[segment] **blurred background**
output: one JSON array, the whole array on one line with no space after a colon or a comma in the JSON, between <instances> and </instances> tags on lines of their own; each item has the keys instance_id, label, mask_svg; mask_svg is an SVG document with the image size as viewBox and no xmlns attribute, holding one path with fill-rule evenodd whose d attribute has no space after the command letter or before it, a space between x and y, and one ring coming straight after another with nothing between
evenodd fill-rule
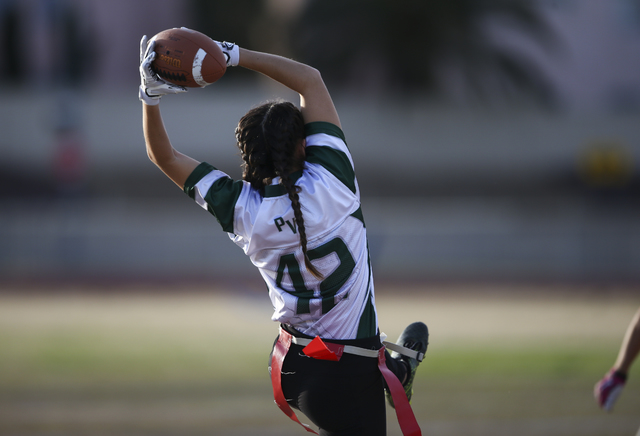
<instances>
[{"instance_id":1,"label":"blurred background","mask_svg":"<svg viewBox=\"0 0 640 436\"><path fill-rule=\"evenodd\" d=\"M614 362L624 332L640 301L640 0L132 0L0 0L0 435L294 435L302 431L277 410L272 401L265 363L276 331L258 271L209 216L147 160L141 128L141 104L137 97L140 37L182 25L246 47L291 56L320 69L334 97L359 178L375 276L379 324L393 341L410 321L425 320L432 333L430 351L416 378L413 408L426 435L632 435L640 426L637 366L613 414L601 413L592 397L593 385ZM231 69L217 84L162 99L162 110L172 142L181 151L239 178L240 160L234 144L234 126L250 107L277 96L298 100L290 91L242 69ZM392 410L388 409L389 435L400 435Z\"/></svg>"},{"instance_id":2,"label":"blurred background","mask_svg":"<svg viewBox=\"0 0 640 436\"><path fill-rule=\"evenodd\" d=\"M141 35L181 26L193 27L216 39L290 56L320 68L334 96L357 167L375 271L379 279L587 281L600 284L637 281L640 276L640 121L640 0L478 0L382 1L238 0L230 2L159 0L152 1L6 0L0 2L0 70L2 135L0 141L0 275L4 281L143 279L155 278L204 279L259 275L212 218L194 205L148 161L144 150L137 87L138 44ZM297 97L253 74L236 68L213 86L162 100L167 127L176 148L238 176L240 160L234 148L233 127L249 107L273 96Z\"/></svg>"}]
</instances>

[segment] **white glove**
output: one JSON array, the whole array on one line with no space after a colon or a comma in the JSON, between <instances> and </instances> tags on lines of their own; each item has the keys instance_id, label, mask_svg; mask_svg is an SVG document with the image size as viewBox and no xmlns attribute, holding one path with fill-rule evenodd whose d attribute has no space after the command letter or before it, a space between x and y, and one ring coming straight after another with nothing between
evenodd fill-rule
<instances>
[{"instance_id":1,"label":"white glove","mask_svg":"<svg viewBox=\"0 0 640 436\"><path fill-rule=\"evenodd\" d=\"M611 411L626 383L627 375L612 369L594 386L594 395L600 407L606 411Z\"/></svg>"},{"instance_id":2,"label":"white glove","mask_svg":"<svg viewBox=\"0 0 640 436\"><path fill-rule=\"evenodd\" d=\"M233 43L225 42L221 42L213 40L220 48L225 56L226 62L227 67L237 66L239 62L239 46ZM181 29L190 30L192 29L184 27Z\"/></svg>"},{"instance_id":3,"label":"white glove","mask_svg":"<svg viewBox=\"0 0 640 436\"><path fill-rule=\"evenodd\" d=\"M227 67L237 66L239 62L239 46L233 43L227 42L220 42L213 40L221 49L224 55L225 55Z\"/></svg>"},{"instance_id":4,"label":"white glove","mask_svg":"<svg viewBox=\"0 0 640 436\"><path fill-rule=\"evenodd\" d=\"M147 105L157 105L163 95L187 92L186 88L166 81L159 77L152 69L152 63L156 56L154 49L155 41L148 42L145 34L140 41L140 64L139 69L141 80L141 84L139 88L139 99Z\"/></svg>"}]
</instances>

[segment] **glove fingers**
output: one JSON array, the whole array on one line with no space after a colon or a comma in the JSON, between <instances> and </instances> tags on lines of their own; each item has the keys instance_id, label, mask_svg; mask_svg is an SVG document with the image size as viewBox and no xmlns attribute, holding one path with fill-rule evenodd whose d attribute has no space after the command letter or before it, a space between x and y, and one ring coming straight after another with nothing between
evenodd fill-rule
<instances>
[{"instance_id":1,"label":"glove fingers","mask_svg":"<svg viewBox=\"0 0 640 436\"><path fill-rule=\"evenodd\" d=\"M155 52L151 52L143 61L140 66L140 71L143 79L146 85L148 85L156 80L155 75L151 67L152 62L155 58L156 54Z\"/></svg>"},{"instance_id":2,"label":"glove fingers","mask_svg":"<svg viewBox=\"0 0 640 436\"><path fill-rule=\"evenodd\" d=\"M157 96L171 94L176 94L181 93L189 91L184 87L167 82L162 79L158 78L153 83L146 87L147 94L150 96Z\"/></svg>"},{"instance_id":3,"label":"glove fingers","mask_svg":"<svg viewBox=\"0 0 640 436\"><path fill-rule=\"evenodd\" d=\"M146 64L150 64L155 60L157 53L154 51L150 51L152 52L148 53L144 60L144 63Z\"/></svg>"},{"instance_id":4,"label":"glove fingers","mask_svg":"<svg viewBox=\"0 0 640 436\"><path fill-rule=\"evenodd\" d=\"M144 56L145 60L146 59L152 54L155 55L155 53L154 49L156 44L155 40L152 39L152 40L148 42Z\"/></svg>"},{"instance_id":5,"label":"glove fingers","mask_svg":"<svg viewBox=\"0 0 640 436\"><path fill-rule=\"evenodd\" d=\"M166 88L162 88L165 89L167 94L176 94L180 93L187 92L187 88L177 85L171 84L167 82L165 82L165 84Z\"/></svg>"},{"instance_id":6,"label":"glove fingers","mask_svg":"<svg viewBox=\"0 0 640 436\"><path fill-rule=\"evenodd\" d=\"M140 42L140 63L142 63L145 57L146 52L148 43L148 40L147 35L143 35L143 36Z\"/></svg>"},{"instance_id":7,"label":"glove fingers","mask_svg":"<svg viewBox=\"0 0 640 436\"><path fill-rule=\"evenodd\" d=\"M603 402L602 407L605 411L610 411L617 400L622 390L622 386L619 385L612 388L607 397L605 398Z\"/></svg>"}]
</instances>

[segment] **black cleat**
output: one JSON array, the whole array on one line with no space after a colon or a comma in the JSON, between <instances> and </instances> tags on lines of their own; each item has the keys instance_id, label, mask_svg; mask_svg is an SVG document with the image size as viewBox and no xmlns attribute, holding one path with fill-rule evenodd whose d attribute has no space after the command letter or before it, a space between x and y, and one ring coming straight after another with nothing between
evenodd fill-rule
<instances>
[{"instance_id":1,"label":"black cleat","mask_svg":"<svg viewBox=\"0 0 640 436\"><path fill-rule=\"evenodd\" d=\"M414 322L405 328L396 343L402 346L416 351L424 356L427 350L429 335L428 327L423 322ZM406 378L403 384L408 399L410 402L413 392L413 383L417 368L421 361L415 358L405 356L391 350L390 357L404 361L408 365L408 370ZM390 392L386 389L386 397L391 407L395 408Z\"/></svg>"}]
</instances>

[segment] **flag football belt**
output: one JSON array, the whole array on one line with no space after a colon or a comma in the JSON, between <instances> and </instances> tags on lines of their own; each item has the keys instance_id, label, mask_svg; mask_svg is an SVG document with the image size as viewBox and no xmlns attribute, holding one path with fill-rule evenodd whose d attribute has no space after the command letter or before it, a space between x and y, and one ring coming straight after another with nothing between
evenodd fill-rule
<instances>
[{"instance_id":1,"label":"flag football belt","mask_svg":"<svg viewBox=\"0 0 640 436\"><path fill-rule=\"evenodd\" d=\"M329 343L325 343L329 349L333 348L337 348L340 354L345 353L366 357L377 358L379 350L366 349L349 345L341 345ZM386 349L390 350L422 362L424 358L425 354L397 344L382 340L382 343ZM292 336L292 343L302 346L308 346L315 341L322 341L318 336L314 339L300 338ZM381 335L381 339L387 338L383 332Z\"/></svg>"},{"instance_id":2,"label":"flag football belt","mask_svg":"<svg viewBox=\"0 0 640 436\"><path fill-rule=\"evenodd\" d=\"M309 432L317 434L310 426L301 422L287 402L282 391L281 380L281 373L283 361L292 343L297 345L304 346L303 353L310 357L322 360L339 361L343 353L378 359L379 369L383 376L393 400L400 428L404 436L421 436L421 431L413 413L402 384L393 372L386 366L385 349L387 348L420 361L424 358L424 353L420 353L405 347L383 341L382 346L379 350L366 349L354 346L337 344L323 341L318 335L313 339L295 337L280 327L280 334L273 350L271 364L271 378L275 402L288 417L302 426Z\"/></svg>"}]
</instances>

